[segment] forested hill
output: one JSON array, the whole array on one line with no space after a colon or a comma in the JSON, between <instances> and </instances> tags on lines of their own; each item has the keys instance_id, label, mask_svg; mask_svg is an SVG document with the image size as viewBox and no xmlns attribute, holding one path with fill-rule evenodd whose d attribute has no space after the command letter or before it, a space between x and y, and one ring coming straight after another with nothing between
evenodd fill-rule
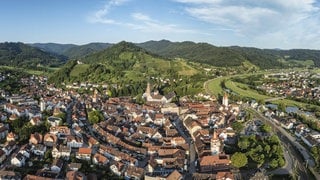
<instances>
[{"instance_id":1,"label":"forested hill","mask_svg":"<svg viewBox=\"0 0 320 180\"><path fill-rule=\"evenodd\" d=\"M53 54L65 55L63 54L71 48L76 47L77 47L77 45L71 44L67 44L51 43L36 43L32 44L29 44L30 46L38 48L46 52L55 53Z\"/></svg>"},{"instance_id":2,"label":"forested hill","mask_svg":"<svg viewBox=\"0 0 320 180\"><path fill-rule=\"evenodd\" d=\"M182 60L168 60L148 52L132 43L125 42L121 42L111 47L99 52L89 55L81 60L81 62L70 61L58 71L51 76L50 81L57 84L64 82L74 82L78 81L82 82L87 81L92 82L121 83L129 83L145 81L151 77L158 77L174 79L178 79L185 76L192 76L203 72L198 69L199 65L195 66Z\"/></svg>"},{"instance_id":3,"label":"forested hill","mask_svg":"<svg viewBox=\"0 0 320 180\"><path fill-rule=\"evenodd\" d=\"M22 67L33 68L37 66L37 65L48 66L58 66L64 64L64 62L60 59L56 57L49 53L43 51L37 48L32 47L28 45L21 43L6 42L4 43L0 43L0 65L17 66Z\"/></svg>"},{"instance_id":4,"label":"forested hill","mask_svg":"<svg viewBox=\"0 0 320 180\"><path fill-rule=\"evenodd\" d=\"M93 53L103 50L113 45L109 43L91 43L83 45L66 44L48 43L33 43L35 44L30 44L31 46L39 48L43 50L44 51L60 55L67 58L68 59L72 59L81 58Z\"/></svg>"},{"instance_id":5,"label":"forested hill","mask_svg":"<svg viewBox=\"0 0 320 180\"><path fill-rule=\"evenodd\" d=\"M204 43L196 43L187 41L185 42L172 42L165 40L160 41L150 41L143 43L136 44L139 46L153 53L169 58L176 58L178 57L197 62L210 64L216 66L237 66L241 64L246 60L259 67L263 69L277 68L282 67L284 68L288 66L287 62L296 63L292 61L301 61L312 60L316 66L320 66L320 50L306 50L302 49L284 50L277 50L263 49L243 47L234 46L228 47L220 47L214 46L210 44ZM297 63L294 65L298 65L301 63Z\"/></svg>"},{"instance_id":6,"label":"forested hill","mask_svg":"<svg viewBox=\"0 0 320 180\"><path fill-rule=\"evenodd\" d=\"M218 47L211 45L207 43L196 43L187 41L185 42L172 42L165 40L160 41L149 41L144 43L136 44L139 46L153 53L169 58L175 58L179 57L185 59L202 63L205 63L217 66L237 66L241 65L241 63L245 61L245 57L240 53L229 48L225 47Z\"/></svg>"}]
</instances>

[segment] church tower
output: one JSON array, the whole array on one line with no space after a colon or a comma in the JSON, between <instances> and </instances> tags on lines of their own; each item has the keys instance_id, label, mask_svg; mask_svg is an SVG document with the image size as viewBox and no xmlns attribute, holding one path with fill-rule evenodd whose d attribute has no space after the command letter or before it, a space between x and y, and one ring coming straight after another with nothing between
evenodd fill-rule
<instances>
[{"instance_id":1,"label":"church tower","mask_svg":"<svg viewBox=\"0 0 320 180\"><path fill-rule=\"evenodd\" d=\"M217 134L216 131L217 130L214 130L213 135L211 141L211 151L212 155L216 155L220 153L222 148L221 149L221 144L220 139L219 139Z\"/></svg>"},{"instance_id":2,"label":"church tower","mask_svg":"<svg viewBox=\"0 0 320 180\"><path fill-rule=\"evenodd\" d=\"M227 93L225 93L222 100L222 106L223 104L226 108L229 104L228 103L228 97Z\"/></svg>"},{"instance_id":3,"label":"church tower","mask_svg":"<svg viewBox=\"0 0 320 180\"><path fill-rule=\"evenodd\" d=\"M46 110L46 104L44 100L43 99L42 97L40 100L40 111L42 112Z\"/></svg>"},{"instance_id":4,"label":"church tower","mask_svg":"<svg viewBox=\"0 0 320 180\"><path fill-rule=\"evenodd\" d=\"M147 84L147 89L146 87L145 95L148 96L146 97L151 96L151 89L149 81Z\"/></svg>"},{"instance_id":5,"label":"church tower","mask_svg":"<svg viewBox=\"0 0 320 180\"><path fill-rule=\"evenodd\" d=\"M150 101L151 98L152 100L151 95L151 87L149 86L151 86L149 82L148 81L146 90L142 97L147 101Z\"/></svg>"},{"instance_id":6,"label":"church tower","mask_svg":"<svg viewBox=\"0 0 320 180\"><path fill-rule=\"evenodd\" d=\"M95 88L93 95L92 102L96 103L97 101L98 90L96 89Z\"/></svg>"}]
</instances>

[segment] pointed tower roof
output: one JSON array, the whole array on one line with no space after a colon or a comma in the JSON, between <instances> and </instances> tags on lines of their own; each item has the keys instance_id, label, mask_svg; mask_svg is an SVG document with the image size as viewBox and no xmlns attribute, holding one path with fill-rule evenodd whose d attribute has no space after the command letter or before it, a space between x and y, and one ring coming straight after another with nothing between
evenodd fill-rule
<instances>
[{"instance_id":1,"label":"pointed tower roof","mask_svg":"<svg viewBox=\"0 0 320 180\"><path fill-rule=\"evenodd\" d=\"M228 94L225 92L224 94L224 98L228 98Z\"/></svg>"},{"instance_id":2,"label":"pointed tower roof","mask_svg":"<svg viewBox=\"0 0 320 180\"><path fill-rule=\"evenodd\" d=\"M212 138L212 140L217 140L218 138L218 136L216 130L214 130Z\"/></svg>"},{"instance_id":3,"label":"pointed tower roof","mask_svg":"<svg viewBox=\"0 0 320 180\"><path fill-rule=\"evenodd\" d=\"M147 88L146 89L145 94L150 95L151 93L151 89L149 81L147 84Z\"/></svg>"}]
</instances>

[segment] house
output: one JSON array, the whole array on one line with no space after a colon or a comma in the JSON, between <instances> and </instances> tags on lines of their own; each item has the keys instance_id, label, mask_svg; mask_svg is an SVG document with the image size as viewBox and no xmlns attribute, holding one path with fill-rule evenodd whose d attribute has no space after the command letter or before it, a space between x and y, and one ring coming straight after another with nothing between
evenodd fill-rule
<instances>
[{"instance_id":1,"label":"house","mask_svg":"<svg viewBox=\"0 0 320 180\"><path fill-rule=\"evenodd\" d=\"M290 119L284 119L286 120L282 120L280 123L282 127L289 130L292 129L294 124L293 123Z\"/></svg>"},{"instance_id":2,"label":"house","mask_svg":"<svg viewBox=\"0 0 320 180\"><path fill-rule=\"evenodd\" d=\"M316 139L320 139L320 132L315 131L311 131L313 132L310 132L310 136L311 136Z\"/></svg>"},{"instance_id":3,"label":"house","mask_svg":"<svg viewBox=\"0 0 320 180\"><path fill-rule=\"evenodd\" d=\"M186 144L186 142L184 138L180 136L179 137L175 137L171 138L171 144L174 146L183 145L181 144Z\"/></svg>"},{"instance_id":4,"label":"house","mask_svg":"<svg viewBox=\"0 0 320 180\"><path fill-rule=\"evenodd\" d=\"M164 114L160 113L156 113L158 114L155 114L154 124L161 126L165 123L166 117L165 119Z\"/></svg>"},{"instance_id":5,"label":"house","mask_svg":"<svg viewBox=\"0 0 320 180\"><path fill-rule=\"evenodd\" d=\"M115 174L119 176L121 176L123 172L124 168L124 164L120 162L115 161L114 164L113 163L110 167L110 170Z\"/></svg>"},{"instance_id":6,"label":"house","mask_svg":"<svg viewBox=\"0 0 320 180\"><path fill-rule=\"evenodd\" d=\"M174 128L173 129L169 128L171 129L166 129L165 133L166 135L166 137L175 137L179 135L178 131Z\"/></svg>"},{"instance_id":7,"label":"house","mask_svg":"<svg viewBox=\"0 0 320 180\"><path fill-rule=\"evenodd\" d=\"M13 150L15 150L17 148L16 143L15 141L10 141L9 143L8 141L2 149L6 154L6 156L9 156Z\"/></svg>"},{"instance_id":8,"label":"house","mask_svg":"<svg viewBox=\"0 0 320 180\"><path fill-rule=\"evenodd\" d=\"M58 140L57 136L54 134L47 133L44 137L44 144L49 147L53 147L56 143L57 145L57 140Z\"/></svg>"},{"instance_id":9,"label":"house","mask_svg":"<svg viewBox=\"0 0 320 180\"><path fill-rule=\"evenodd\" d=\"M50 127L50 133L53 134L57 135L58 139L63 139L61 140L67 139L67 136L71 135L70 129L66 126L52 126L54 127Z\"/></svg>"},{"instance_id":10,"label":"house","mask_svg":"<svg viewBox=\"0 0 320 180\"><path fill-rule=\"evenodd\" d=\"M160 134L157 130L152 136L152 139L158 140L162 138L161 132Z\"/></svg>"},{"instance_id":11,"label":"house","mask_svg":"<svg viewBox=\"0 0 320 180\"><path fill-rule=\"evenodd\" d=\"M41 120L41 116L33 116L30 120L30 122L33 126L37 126L42 124L44 122Z\"/></svg>"},{"instance_id":12,"label":"house","mask_svg":"<svg viewBox=\"0 0 320 180\"><path fill-rule=\"evenodd\" d=\"M51 116L47 118L47 120L51 126L57 126L61 123L59 122L62 122L62 119L54 116Z\"/></svg>"},{"instance_id":13,"label":"house","mask_svg":"<svg viewBox=\"0 0 320 180\"><path fill-rule=\"evenodd\" d=\"M168 113L174 113L178 115L180 114L180 109L176 104L172 103L166 103L168 104L164 104L161 108L161 112L165 114Z\"/></svg>"},{"instance_id":14,"label":"house","mask_svg":"<svg viewBox=\"0 0 320 180\"><path fill-rule=\"evenodd\" d=\"M7 134L7 139L6 137L7 142L14 141L16 140L17 136L15 133L11 132Z\"/></svg>"},{"instance_id":15,"label":"house","mask_svg":"<svg viewBox=\"0 0 320 180\"><path fill-rule=\"evenodd\" d=\"M52 157L55 158L59 158L61 157L67 160L70 158L71 151L71 147L66 146L62 145L58 146L60 147L54 147L52 150Z\"/></svg>"},{"instance_id":16,"label":"house","mask_svg":"<svg viewBox=\"0 0 320 180\"><path fill-rule=\"evenodd\" d=\"M138 180L139 180L143 178L144 176L144 169L142 168L137 167L133 166L128 166L126 170L124 176L125 174L125 179L128 180L133 180L131 179Z\"/></svg>"},{"instance_id":17,"label":"house","mask_svg":"<svg viewBox=\"0 0 320 180\"><path fill-rule=\"evenodd\" d=\"M36 132L36 133L30 135L29 142L31 144L42 144L43 140L43 138L42 134Z\"/></svg>"},{"instance_id":18,"label":"house","mask_svg":"<svg viewBox=\"0 0 320 180\"><path fill-rule=\"evenodd\" d=\"M308 146L310 147L310 148L315 146L319 144L319 143L315 138L310 135L304 135L306 136L301 136L302 141Z\"/></svg>"},{"instance_id":19,"label":"house","mask_svg":"<svg viewBox=\"0 0 320 180\"><path fill-rule=\"evenodd\" d=\"M210 173L218 171L224 171L229 170L231 165L231 161L228 155L223 154L219 154L217 155L203 156L200 160L200 171L203 173Z\"/></svg>"},{"instance_id":20,"label":"house","mask_svg":"<svg viewBox=\"0 0 320 180\"><path fill-rule=\"evenodd\" d=\"M59 173L60 172L62 168L64 163L63 160L59 159L54 159L51 165L50 170L54 172Z\"/></svg>"},{"instance_id":21,"label":"house","mask_svg":"<svg viewBox=\"0 0 320 180\"><path fill-rule=\"evenodd\" d=\"M32 151L32 146L28 144L27 144L25 145L24 145L20 148L19 153L22 153L26 158L30 158L30 155Z\"/></svg>"},{"instance_id":22,"label":"house","mask_svg":"<svg viewBox=\"0 0 320 180\"><path fill-rule=\"evenodd\" d=\"M217 172L216 176L216 180L234 180L235 178L233 173L228 171L225 171L221 172Z\"/></svg>"},{"instance_id":23,"label":"house","mask_svg":"<svg viewBox=\"0 0 320 180\"><path fill-rule=\"evenodd\" d=\"M268 110L263 114L270 119L273 118L271 117L275 115L274 111L270 110Z\"/></svg>"},{"instance_id":24,"label":"house","mask_svg":"<svg viewBox=\"0 0 320 180\"><path fill-rule=\"evenodd\" d=\"M5 150L4 152L1 148L0 151L0 164L2 164L2 162L6 159L6 155Z\"/></svg>"},{"instance_id":25,"label":"house","mask_svg":"<svg viewBox=\"0 0 320 180\"><path fill-rule=\"evenodd\" d=\"M19 153L11 159L11 164L18 167L21 167L25 165L26 157L21 153Z\"/></svg>"},{"instance_id":26,"label":"house","mask_svg":"<svg viewBox=\"0 0 320 180\"><path fill-rule=\"evenodd\" d=\"M81 128L77 123L73 123L72 128L73 131L76 135L80 135L81 137Z\"/></svg>"},{"instance_id":27,"label":"house","mask_svg":"<svg viewBox=\"0 0 320 180\"><path fill-rule=\"evenodd\" d=\"M6 179L11 180L16 180L21 179L21 175L19 173L12 171L8 171L0 170L0 179L3 180L8 180Z\"/></svg>"},{"instance_id":28,"label":"house","mask_svg":"<svg viewBox=\"0 0 320 180\"><path fill-rule=\"evenodd\" d=\"M82 164L80 163L72 163L68 164L68 169L72 171L77 171L81 168Z\"/></svg>"},{"instance_id":29,"label":"house","mask_svg":"<svg viewBox=\"0 0 320 180\"><path fill-rule=\"evenodd\" d=\"M99 153L98 153L94 154L94 155L92 159L93 164L100 165L107 165L109 161L106 157Z\"/></svg>"},{"instance_id":30,"label":"house","mask_svg":"<svg viewBox=\"0 0 320 180\"><path fill-rule=\"evenodd\" d=\"M176 170L175 170L171 173L170 173L166 179L167 180L182 180L183 178L182 174L181 174Z\"/></svg>"},{"instance_id":31,"label":"house","mask_svg":"<svg viewBox=\"0 0 320 180\"><path fill-rule=\"evenodd\" d=\"M45 145L41 144L35 144L37 145L33 145L32 152L34 154L40 156L44 156L45 153L47 148L46 147Z\"/></svg>"},{"instance_id":32,"label":"house","mask_svg":"<svg viewBox=\"0 0 320 180\"><path fill-rule=\"evenodd\" d=\"M79 148L78 152L76 154L76 158L79 159L85 160L89 161L91 157L92 149L90 148Z\"/></svg>"},{"instance_id":33,"label":"house","mask_svg":"<svg viewBox=\"0 0 320 180\"><path fill-rule=\"evenodd\" d=\"M5 124L1 123L0 124L0 139L3 139L7 137L8 132L8 128Z\"/></svg>"},{"instance_id":34,"label":"house","mask_svg":"<svg viewBox=\"0 0 320 180\"><path fill-rule=\"evenodd\" d=\"M73 148L79 148L83 146L83 139L77 136L76 136L71 135L67 136L67 146Z\"/></svg>"},{"instance_id":35,"label":"house","mask_svg":"<svg viewBox=\"0 0 320 180\"><path fill-rule=\"evenodd\" d=\"M71 180L85 180L89 179L84 173L77 171L68 171L66 174L66 179Z\"/></svg>"},{"instance_id":36,"label":"house","mask_svg":"<svg viewBox=\"0 0 320 180\"><path fill-rule=\"evenodd\" d=\"M88 140L89 146L90 147L98 147L99 143L100 142L93 137L91 135Z\"/></svg>"},{"instance_id":37,"label":"house","mask_svg":"<svg viewBox=\"0 0 320 180\"><path fill-rule=\"evenodd\" d=\"M296 126L295 135L298 137L302 137L300 136L304 134L303 133L307 130L307 126L304 124L300 124Z\"/></svg>"}]
</instances>

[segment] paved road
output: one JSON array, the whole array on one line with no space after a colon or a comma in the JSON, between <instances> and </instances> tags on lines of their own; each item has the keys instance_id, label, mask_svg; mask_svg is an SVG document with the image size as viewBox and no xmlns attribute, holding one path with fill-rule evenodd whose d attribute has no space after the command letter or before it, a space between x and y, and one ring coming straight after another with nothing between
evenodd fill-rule
<instances>
[{"instance_id":1,"label":"paved road","mask_svg":"<svg viewBox=\"0 0 320 180\"><path fill-rule=\"evenodd\" d=\"M189 172L185 175L184 179L192 179L192 174L196 172L195 162L196 160L196 153L194 145L190 136L188 133L186 133L181 119L179 118L177 118L174 122L174 124L176 128L179 133L186 141L189 145L189 165L188 170Z\"/></svg>"},{"instance_id":2,"label":"paved road","mask_svg":"<svg viewBox=\"0 0 320 180\"><path fill-rule=\"evenodd\" d=\"M265 99L265 102L275 101L284 99L287 97L284 96L282 97L278 97L267 99Z\"/></svg>"},{"instance_id":3,"label":"paved road","mask_svg":"<svg viewBox=\"0 0 320 180\"><path fill-rule=\"evenodd\" d=\"M204 83L204 89L206 92L206 94L212 94L208 87L208 83L209 83L215 79L211 79L205 82Z\"/></svg>"}]
</instances>

